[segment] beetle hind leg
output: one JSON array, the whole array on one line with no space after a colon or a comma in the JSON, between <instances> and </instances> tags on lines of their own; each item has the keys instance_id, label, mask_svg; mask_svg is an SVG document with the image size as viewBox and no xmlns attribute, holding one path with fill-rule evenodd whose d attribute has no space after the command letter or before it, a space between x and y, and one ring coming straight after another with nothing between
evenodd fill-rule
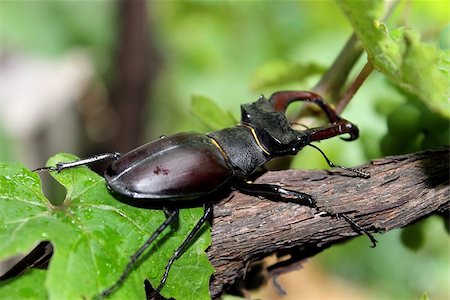
<instances>
[{"instance_id":1,"label":"beetle hind leg","mask_svg":"<svg viewBox=\"0 0 450 300\"><path fill-rule=\"evenodd\" d=\"M147 299L153 299L161 291L164 286L168 276L170 269L172 265L183 253L189 245L194 239L201 229L203 224L209 220L213 213L213 206L212 202L205 203L204 214L199 220L191 231L181 244L176 250L166 265L164 273L157 288L149 295L147 295Z\"/></svg>"},{"instance_id":2,"label":"beetle hind leg","mask_svg":"<svg viewBox=\"0 0 450 300\"><path fill-rule=\"evenodd\" d=\"M176 220L178 219L179 210L175 208L173 209L167 208L163 208L167 216L166 220L158 227L155 231L147 240L130 258L130 260L118 280L112 285L106 289L99 295L95 298L101 298L105 297L109 295L119 286L123 283L134 266L139 258L144 252L163 231L168 227Z\"/></svg>"}]
</instances>

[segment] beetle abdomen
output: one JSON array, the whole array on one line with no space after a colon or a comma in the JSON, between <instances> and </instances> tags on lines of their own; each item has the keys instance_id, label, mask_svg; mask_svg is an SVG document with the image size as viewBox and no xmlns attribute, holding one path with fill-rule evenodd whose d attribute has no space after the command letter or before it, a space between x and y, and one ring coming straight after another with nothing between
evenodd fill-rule
<instances>
[{"instance_id":1,"label":"beetle abdomen","mask_svg":"<svg viewBox=\"0 0 450 300\"><path fill-rule=\"evenodd\" d=\"M220 150L211 141L209 137L196 133L182 133L169 137L165 137L142 146L125 154L112 164L106 171L104 176L111 189L116 192L133 198L164 199L172 200L193 199L212 192L218 189L230 179L232 172Z\"/></svg>"}]
</instances>

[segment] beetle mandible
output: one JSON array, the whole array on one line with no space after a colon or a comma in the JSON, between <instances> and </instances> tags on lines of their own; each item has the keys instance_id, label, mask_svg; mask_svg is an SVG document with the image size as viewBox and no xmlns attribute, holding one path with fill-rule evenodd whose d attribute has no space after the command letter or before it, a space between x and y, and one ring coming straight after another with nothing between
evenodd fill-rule
<instances>
[{"instance_id":1,"label":"beetle mandible","mask_svg":"<svg viewBox=\"0 0 450 300\"><path fill-rule=\"evenodd\" d=\"M177 217L178 213L177 203L201 198L216 191L226 185L246 193L269 196L279 196L294 199L315 208L314 199L308 194L286 189L276 184L256 184L246 181L254 172L272 158L296 154L306 146L312 146L322 153L330 166L343 168L355 172L358 176L365 177L369 175L358 170L334 165L326 157L323 152L310 143L345 134L350 135L343 140L351 141L357 139L359 134L358 128L352 123L340 117L336 111L324 102L320 96L312 92L302 91L281 91L273 93L268 100L262 94L256 102L241 105L241 123L233 127L223 129L206 134L194 133L181 133L151 142L122 155L116 152L97 155L88 158L66 163L59 163L55 166L37 169L37 171L47 170L60 172L65 169L109 159L113 160L104 173L105 182L113 192L128 197L130 201L140 201L144 203L162 202L168 204L165 208L167 219L132 257L119 279L111 286L103 291L101 296L108 295L125 280L134 263L163 230L169 226ZM326 126L307 129L300 131L292 128L285 115L287 107L294 101L307 101L315 104L324 112L329 122ZM205 206L204 214L167 263L164 274L159 285L154 291L154 295L160 291L164 285L173 262L182 255L183 251L195 237L201 227L212 215L212 205L209 201ZM352 227L368 236L375 247L376 241L372 235L345 214L334 214L343 217Z\"/></svg>"}]
</instances>

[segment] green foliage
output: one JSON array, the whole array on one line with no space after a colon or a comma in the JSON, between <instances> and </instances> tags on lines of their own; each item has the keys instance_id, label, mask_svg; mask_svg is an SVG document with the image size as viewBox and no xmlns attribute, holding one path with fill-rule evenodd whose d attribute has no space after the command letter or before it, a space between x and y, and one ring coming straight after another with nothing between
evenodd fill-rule
<instances>
[{"instance_id":1,"label":"green foliage","mask_svg":"<svg viewBox=\"0 0 450 300\"><path fill-rule=\"evenodd\" d=\"M448 58L445 53L421 42L419 33L410 29L400 28L390 32L387 25L379 23L383 12L383 0L372 1L361 1L339 0L338 3L350 21L355 32L368 54L368 59L374 68L381 72L393 82L417 96L431 109L450 119L450 109L448 99L449 88L448 73Z\"/></svg>"},{"instance_id":2,"label":"green foliage","mask_svg":"<svg viewBox=\"0 0 450 300\"><path fill-rule=\"evenodd\" d=\"M388 155L402 154L439 147L439 146L450 145L450 123L447 118L430 110L418 99L410 95L406 94L410 98L400 103L395 104L395 108L386 110L380 113L386 115L388 131L381 140L380 147L383 154Z\"/></svg>"},{"instance_id":3,"label":"green foliage","mask_svg":"<svg viewBox=\"0 0 450 300\"><path fill-rule=\"evenodd\" d=\"M0 168L0 225L0 258L6 258L21 253L26 253L41 240L51 241L54 247L54 253L48 271L34 271L15 280L4 282L0 287L0 294L2 299L6 297L18 299L22 295L45 294L54 299L70 299L91 298L115 282L120 276L131 256L166 218L161 210L151 210L133 207L117 201L108 190L103 178L85 167L80 167L50 174L68 190L63 205L56 206L43 195L38 175L17 163L1 163ZM181 209L179 225L175 228L166 229L162 236L151 246L122 286L112 295L112 299L128 298L145 299L143 284L145 278L149 279L154 287L158 285L167 261L203 213L203 208ZM206 225L204 231L173 266L166 284L161 293L165 296L180 299L209 299L209 278L213 271L204 251L210 245L210 230ZM50 158L47 165L54 165L58 162L73 161L77 157L66 154L60 154Z\"/></svg>"},{"instance_id":4,"label":"green foliage","mask_svg":"<svg viewBox=\"0 0 450 300\"><path fill-rule=\"evenodd\" d=\"M413 226L420 226L425 234L420 243L414 241L416 251L405 247L401 235L402 229L396 229L384 234L376 236L379 242L377 247L368 251L367 239L361 238L351 240L343 247L334 247L323 252L318 258L323 263L323 267L336 275L342 276L356 284L360 284L364 282L366 287L371 289L371 298L376 299L419 299L420 295L426 290L432 299L446 299L448 294L448 239L442 224L442 218L438 216L433 216L419 222ZM436 236L442 237L436 240Z\"/></svg>"},{"instance_id":5,"label":"green foliage","mask_svg":"<svg viewBox=\"0 0 450 300\"><path fill-rule=\"evenodd\" d=\"M389 131L399 137L403 137L408 139L416 135L420 131L421 127L420 123L421 119L421 113L420 109L415 106L411 104L406 104L396 109L388 115L388 119L387 119Z\"/></svg>"},{"instance_id":6,"label":"green foliage","mask_svg":"<svg viewBox=\"0 0 450 300\"><path fill-rule=\"evenodd\" d=\"M323 74L326 69L325 67L313 62L309 63L298 63L281 60L274 60L266 63L256 71L256 73L252 79L251 88L256 91L266 88L293 83L297 84L305 81L310 76Z\"/></svg>"},{"instance_id":7,"label":"green foliage","mask_svg":"<svg viewBox=\"0 0 450 300\"><path fill-rule=\"evenodd\" d=\"M31 269L20 277L20 279L15 280L11 280L5 283L0 283L0 297L5 300L9 299L13 300L20 299L25 299L44 300L48 299L48 295L47 291L45 287L45 277L47 272L43 270L35 269Z\"/></svg>"},{"instance_id":8,"label":"green foliage","mask_svg":"<svg viewBox=\"0 0 450 300\"><path fill-rule=\"evenodd\" d=\"M267 96L277 90L279 86L255 90L249 84L255 74L263 65L278 60L307 65L313 62L326 67L339 50L347 34L343 16L331 1L242 1L238 3L223 1L176 1L152 1L149 9L158 38L157 43L164 52L165 72L161 73L157 85L152 91L152 106L149 110L148 128L152 131L152 136L188 130L205 130L187 117L191 102L191 95L199 94L210 96L224 108L232 111L234 116L239 116L239 104L256 100L261 93ZM311 88L312 75L308 82L291 84L288 88L303 89ZM322 30L333 27L333 34Z\"/></svg>"},{"instance_id":9,"label":"green foliage","mask_svg":"<svg viewBox=\"0 0 450 300\"><path fill-rule=\"evenodd\" d=\"M237 124L238 122L230 112L223 111L219 105L211 99L205 96L195 95L192 98L192 113L203 123L207 126L209 130L218 130L224 128L233 126Z\"/></svg>"},{"instance_id":10,"label":"green foliage","mask_svg":"<svg viewBox=\"0 0 450 300\"><path fill-rule=\"evenodd\" d=\"M402 230L401 235L401 240L403 244L404 245L410 249L416 251L422 247L423 246L425 234L424 233L424 227L422 222L421 222L414 224L407 227Z\"/></svg>"},{"instance_id":11,"label":"green foliage","mask_svg":"<svg viewBox=\"0 0 450 300\"><path fill-rule=\"evenodd\" d=\"M379 142L381 151L383 155L403 154L449 144L450 134L449 130L450 106L448 99L449 86L448 71L449 58L447 53L420 42L420 34L412 29L400 28L389 30L387 25L379 23L383 13L383 1L337 1L347 16L367 53L368 59L375 69L381 72L390 80L398 86L398 90L407 100L403 100L401 105L396 101L383 101L378 110L382 114L387 117L387 123L388 131Z\"/></svg>"}]
</instances>

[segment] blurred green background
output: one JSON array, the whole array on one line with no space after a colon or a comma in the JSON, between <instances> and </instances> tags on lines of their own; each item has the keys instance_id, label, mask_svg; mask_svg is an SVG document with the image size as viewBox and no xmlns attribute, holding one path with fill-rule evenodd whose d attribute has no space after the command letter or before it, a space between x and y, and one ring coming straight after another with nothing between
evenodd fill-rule
<instances>
[{"instance_id":1,"label":"blurred green background","mask_svg":"<svg viewBox=\"0 0 450 300\"><path fill-rule=\"evenodd\" d=\"M64 150L82 156L104 151L125 151L159 136L181 131L206 131L211 130L190 112L192 95L206 95L239 119L239 104L256 100L261 92L268 96L275 91L283 89L307 90L312 88L343 47L352 31L350 26L336 4L330 1L267 1L155 2L131 1L0 1L0 160L21 161L34 168L42 165L50 155ZM449 299L449 240L441 217L431 217L405 231L397 230L378 236L379 246L372 250L365 238L355 239L343 245L333 247L307 262L310 278L300 278L302 271L286 275L282 281L288 293L284 299L315 299L419 299L425 292L432 299ZM373 72L342 115L360 127L361 137L357 142L346 143L337 138L320 143L321 147L335 163L353 166L384 155L408 153L449 143L449 121L428 111L416 100L391 84L380 74ZM438 48L449 50L449 1L405 1L400 4L387 22L391 27L410 26L422 33L423 40ZM293 168L327 168L323 158L314 150L306 149L294 158ZM271 84L266 79L297 65L311 67L304 77ZM260 299L273 299L277 297L270 286L256 294ZM364 64L366 58L362 57L355 68L354 77ZM328 288L323 284L332 286L338 281L340 288ZM322 294L307 294L312 290L320 290ZM295 283L290 287L288 276Z\"/></svg>"}]
</instances>

